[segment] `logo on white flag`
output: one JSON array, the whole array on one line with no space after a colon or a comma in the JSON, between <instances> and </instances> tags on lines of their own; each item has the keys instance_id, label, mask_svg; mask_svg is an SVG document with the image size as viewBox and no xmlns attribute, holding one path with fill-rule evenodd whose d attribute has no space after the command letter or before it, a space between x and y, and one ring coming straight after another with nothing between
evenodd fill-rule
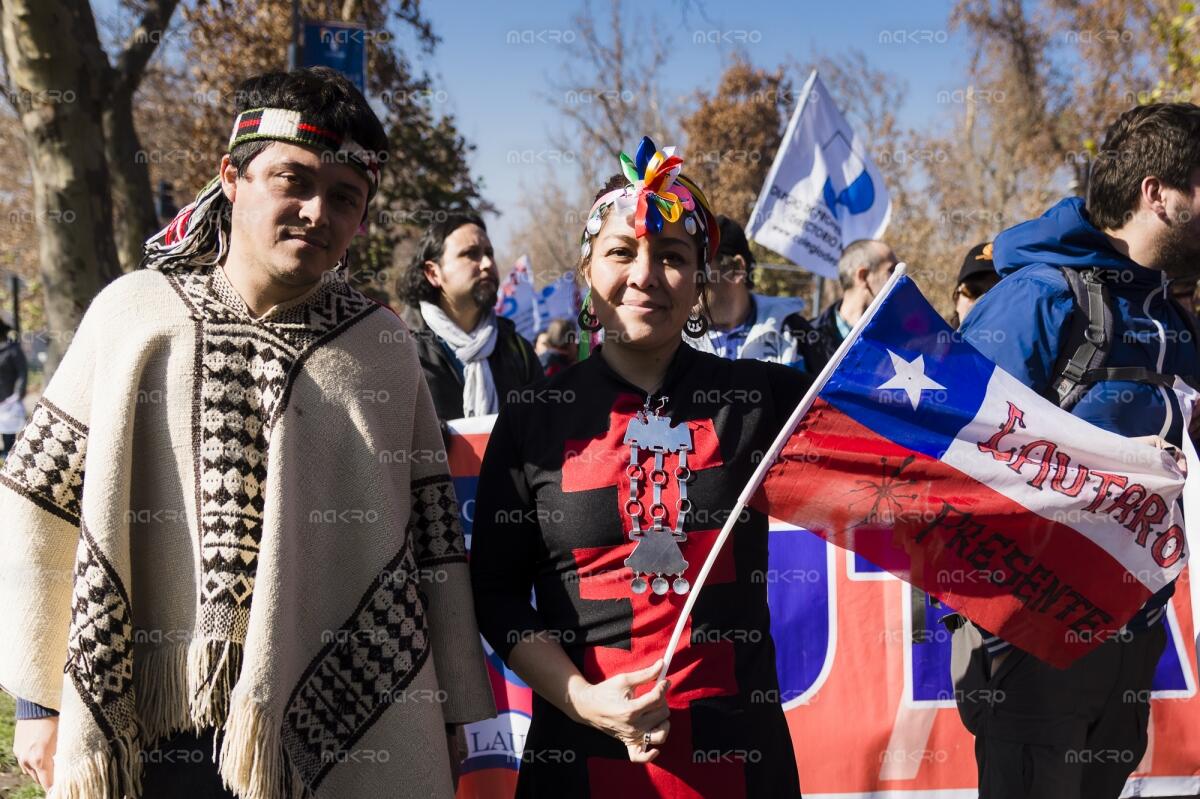
<instances>
[{"instance_id":1,"label":"logo on white flag","mask_svg":"<svg viewBox=\"0 0 1200 799\"><path fill-rule=\"evenodd\" d=\"M838 206L843 207L849 215L859 214L869 211L875 202L874 184L863 160L854 153L844 134L839 130L822 148L829 174L822 189L822 196L831 213L838 214Z\"/></svg>"}]
</instances>

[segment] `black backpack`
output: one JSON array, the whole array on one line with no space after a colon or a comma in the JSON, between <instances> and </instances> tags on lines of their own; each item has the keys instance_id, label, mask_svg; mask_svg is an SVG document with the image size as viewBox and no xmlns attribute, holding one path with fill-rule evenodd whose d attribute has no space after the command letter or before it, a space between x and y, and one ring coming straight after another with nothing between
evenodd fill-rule
<instances>
[{"instance_id":1,"label":"black backpack","mask_svg":"<svg viewBox=\"0 0 1200 799\"><path fill-rule=\"evenodd\" d=\"M1093 384L1104 380L1139 382L1170 388L1176 375L1162 373L1145 367L1105 367L1112 344L1114 327L1111 300L1106 280L1116 271L1098 269L1080 270L1065 268L1060 270L1070 286L1076 306L1070 317L1067 335L1063 341L1050 383L1045 393L1048 399L1067 410L1072 409ZM1192 342L1198 341L1196 321L1169 293L1165 299L1175 306L1188 327Z\"/></svg>"}]
</instances>

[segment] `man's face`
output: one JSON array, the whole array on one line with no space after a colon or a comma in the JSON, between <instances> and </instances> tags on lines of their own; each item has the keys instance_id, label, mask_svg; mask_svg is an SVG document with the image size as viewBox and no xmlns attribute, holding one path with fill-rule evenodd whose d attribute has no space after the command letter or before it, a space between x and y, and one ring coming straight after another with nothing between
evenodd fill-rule
<instances>
[{"instance_id":1,"label":"man's face","mask_svg":"<svg viewBox=\"0 0 1200 799\"><path fill-rule=\"evenodd\" d=\"M867 271L866 282L872 297L878 294L891 276L899 262L891 248L885 246L881 251L881 259L874 269Z\"/></svg>"},{"instance_id":2,"label":"man's face","mask_svg":"<svg viewBox=\"0 0 1200 799\"><path fill-rule=\"evenodd\" d=\"M1159 263L1164 272L1172 278L1193 277L1200 275L1200 167L1192 172L1190 180L1190 192L1167 188L1163 189L1166 214L1165 225L1159 244Z\"/></svg>"},{"instance_id":3,"label":"man's face","mask_svg":"<svg viewBox=\"0 0 1200 799\"><path fill-rule=\"evenodd\" d=\"M222 187L232 204L231 236L255 267L264 270L269 281L295 288L314 284L343 257L364 216L368 194L368 180L348 164L330 162L311 149L287 143L273 142L248 163L240 176L226 155L221 164Z\"/></svg>"},{"instance_id":4,"label":"man's face","mask_svg":"<svg viewBox=\"0 0 1200 799\"><path fill-rule=\"evenodd\" d=\"M486 311L496 304L499 279L492 246L485 230L474 224L466 224L457 228L445 239L441 262L426 261L425 274L430 283L444 295L444 300L456 307L465 307L473 304L478 308Z\"/></svg>"},{"instance_id":5,"label":"man's face","mask_svg":"<svg viewBox=\"0 0 1200 799\"><path fill-rule=\"evenodd\" d=\"M729 260L720 259L719 263L712 269L712 273L708 281L706 290L710 299L724 300L749 293L749 288L746 281L748 269L744 257L740 255L735 255Z\"/></svg>"}]
</instances>

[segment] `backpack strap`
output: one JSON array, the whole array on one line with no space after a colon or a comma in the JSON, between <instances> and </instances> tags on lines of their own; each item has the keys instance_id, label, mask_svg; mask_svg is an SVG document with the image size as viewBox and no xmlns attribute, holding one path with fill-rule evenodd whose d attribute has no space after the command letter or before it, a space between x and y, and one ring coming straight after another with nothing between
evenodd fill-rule
<instances>
[{"instance_id":1,"label":"backpack strap","mask_svg":"<svg viewBox=\"0 0 1200 799\"><path fill-rule=\"evenodd\" d=\"M1055 376L1047 391L1047 397L1064 409L1072 408L1094 380L1089 380L1103 365L1108 356L1113 328L1113 321L1107 288L1094 269L1083 272L1067 268L1061 270L1073 294L1076 308L1071 317L1071 325L1055 368Z\"/></svg>"},{"instance_id":2,"label":"backpack strap","mask_svg":"<svg viewBox=\"0 0 1200 799\"><path fill-rule=\"evenodd\" d=\"M1085 385L1102 381L1114 381L1141 382L1166 387L1173 386L1175 376L1158 372L1142 367L1110 367L1087 370L1081 382Z\"/></svg>"},{"instance_id":3,"label":"backpack strap","mask_svg":"<svg viewBox=\"0 0 1200 799\"><path fill-rule=\"evenodd\" d=\"M1143 367L1105 367L1112 341L1114 326L1109 292L1100 269L1082 271L1067 268L1061 270L1071 289L1076 306L1055 370L1055 377L1051 382L1046 396L1064 409L1071 410L1093 383L1104 381L1138 382L1170 388L1174 382L1174 376ZM1180 314L1195 337L1195 326L1187 314L1180 309Z\"/></svg>"}]
</instances>

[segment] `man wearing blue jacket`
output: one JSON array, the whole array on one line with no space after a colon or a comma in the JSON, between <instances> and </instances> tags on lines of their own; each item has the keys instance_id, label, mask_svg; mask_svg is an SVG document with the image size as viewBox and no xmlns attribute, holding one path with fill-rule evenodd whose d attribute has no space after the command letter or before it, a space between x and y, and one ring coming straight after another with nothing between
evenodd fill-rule
<instances>
[{"instance_id":1,"label":"man wearing blue jacket","mask_svg":"<svg viewBox=\"0 0 1200 799\"><path fill-rule=\"evenodd\" d=\"M1157 436L1178 447L1186 434L1180 402L1171 386L1175 377L1200 377L1200 361L1193 327L1169 295L1170 281L1200 274L1200 108L1192 104L1152 104L1126 111L1110 128L1092 168L1088 199L1066 198L1037 219L1013 227L997 236L992 253L1001 282L981 299L961 327L962 336L1011 375L1098 427L1130 437ZM1146 750L1151 681L1166 639L1162 618L1175 585L1170 585L1149 600L1122 632L1065 670L1058 670L967 623L955 631L956 694L964 723L975 735L981 799L1116 799ZM1081 332L1089 322L1106 329L1102 347L1089 346Z\"/></svg>"}]
</instances>

